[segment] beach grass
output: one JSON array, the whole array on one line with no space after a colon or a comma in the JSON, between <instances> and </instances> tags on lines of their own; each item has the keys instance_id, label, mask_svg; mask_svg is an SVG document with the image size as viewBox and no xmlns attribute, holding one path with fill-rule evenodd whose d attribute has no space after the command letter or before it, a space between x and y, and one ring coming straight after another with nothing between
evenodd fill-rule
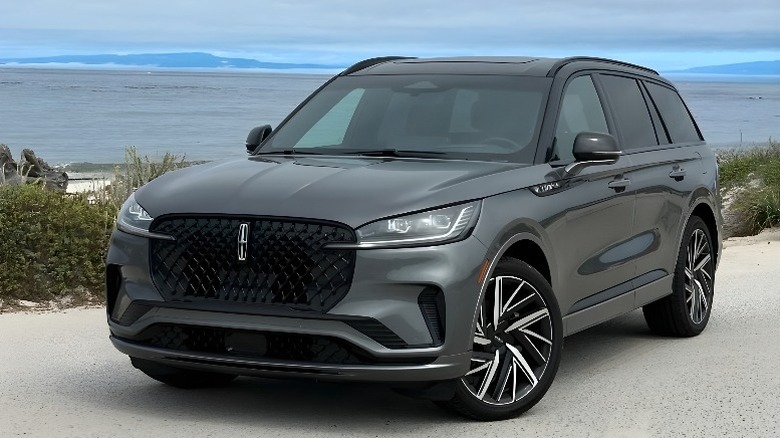
<instances>
[{"instance_id":1,"label":"beach grass","mask_svg":"<svg viewBox=\"0 0 780 438\"><path fill-rule=\"evenodd\" d=\"M117 212L128 196L136 189L165 173L190 165L182 156L167 153L158 161L140 155L135 148L126 148L126 163L111 168L101 167L81 168L104 176L89 181L85 190L75 193L63 193L45 189L42 184L0 185L0 312L2 304L22 300L41 302L66 298L80 302L102 299L106 252Z\"/></svg>"},{"instance_id":2,"label":"beach grass","mask_svg":"<svg viewBox=\"0 0 780 438\"><path fill-rule=\"evenodd\" d=\"M0 185L0 300L19 299L38 301L54 299L67 295L84 295L99 296L104 282L104 262L110 234L113 227L116 210L113 205L102 203L88 203L80 196L66 196L61 193L45 189L39 184Z\"/></svg>"},{"instance_id":3,"label":"beach grass","mask_svg":"<svg viewBox=\"0 0 780 438\"><path fill-rule=\"evenodd\" d=\"M0 313L3 308L2 303L17 300L45 301L70 296L85 296L94 300L101 300L104 280L104 261L116 214L121 205L134 190L167 172L191 165L183 156L168 154L157 160L139 154L135 148L127 148L124 164L70 165L82 172L101 175L84 192L64 194L44 189L40 184L16 185L0 185ZM780 225L780 143L770 139L766 145L750 148L718 150L719 182L725 206L724 213L740 224L743 231L727 235L755 234L766 228Z\"/></svg>"},{"instance_id":4,"label":"beach grass","mask_svg":"<svg viewBox=\"0 0 780 438\"><path fill-rule=\"evenodd\" d=\"M780 225L780 142L770 139L767 145L750 148L723 150L718 152L720 190L724 205L727 228L733 228L732 235L754 235L766 228Z\"/></svg>"}]
</instances>

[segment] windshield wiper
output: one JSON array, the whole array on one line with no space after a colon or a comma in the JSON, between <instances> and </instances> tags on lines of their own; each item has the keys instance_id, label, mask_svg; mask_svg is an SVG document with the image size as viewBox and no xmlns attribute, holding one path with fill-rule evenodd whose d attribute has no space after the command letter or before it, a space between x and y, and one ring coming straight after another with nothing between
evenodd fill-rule
<instances>
[{"instance_id":1,"label":"windshield wiper","mask_svg":"<svg viewBox=\"0 0 780 438\"><path fill-rule=\"evenodd\" d=\"M308 148L302 149L292 148L294 149L270 150L257 152L253 155L286 155L290 156L301 155L350 155L378 157L425 157L446 155L446 152L434 151L427 151L404 149L398 149L386 148L382 149L360 150L338 149L340 150L328 150L324 148ZM317 149L323 149L318 153Z\"/></svg>"},{"instance_id":2,"label":"windshield wiper","mask_svg":"<svg viewBox=\"0 0 780 438\"><path fill-rule=\"evenodd\" d=\"M364 150L360 150L345 152L344 155L376 156L383 157L418 157L435 156L446 155L446 152L434 151L427 151L403 149L398 149L384 148L386 149Z\"/></svg>"},{"instance_id":3,"label":"windshield wiper","mask_svg":"<svg viewBox=\"0 0 780 438\"><path fill-rule=\"evenodd\" d=\"M316 152L311 151L311 149L306 150L298 149L284 149L282 150L274 150L260 151L255 153L254 155L315 155L322 155L322 153Z\"/></svg>"}]
</instances>

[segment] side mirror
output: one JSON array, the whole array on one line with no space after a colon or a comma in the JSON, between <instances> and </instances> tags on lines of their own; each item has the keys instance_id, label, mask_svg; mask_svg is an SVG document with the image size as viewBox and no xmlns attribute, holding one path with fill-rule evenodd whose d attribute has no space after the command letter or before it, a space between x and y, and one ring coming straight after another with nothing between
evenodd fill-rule
<instances>
[{"instance_id":1,"label":"side mirror","mask_svg":"<svg viewBox=\"0 0 780 438\"><path fill-rule=\"evenodd\" d=\"M271 126L266 124L266 125L259 126L252 129L249 133L246 140L246 147L247 153L251 153L271 134L272 130Z\"/></svg>"},{"instance_id":2,"label":"side mirror","mask_svg":"<svg viewBox=\"0 0 780 438\"><path fill-rule=\"evenodd\" d=\"M582 169L591 165L597 165L612 164L616 162L622 153L619 149L615 138L611 135L606 133L586 132L581 132L575 138L573 148L573 155L576 161L566 166L565 171L565 175L570 176L579 173Z\"/></svg>"},{"instance_id":3,"label":"side mirror","mask_svg":"<svg viewBox=\"0 0 780 438\"><path fill-rule=\"evenodd\" d=\"M588 132L581 132L575 138L573 148L573 152L574 158L578 161L594 161L609 160L616 161L621 154L616 141L612 135L604 133Z\"/></svg>"}]
</instances>

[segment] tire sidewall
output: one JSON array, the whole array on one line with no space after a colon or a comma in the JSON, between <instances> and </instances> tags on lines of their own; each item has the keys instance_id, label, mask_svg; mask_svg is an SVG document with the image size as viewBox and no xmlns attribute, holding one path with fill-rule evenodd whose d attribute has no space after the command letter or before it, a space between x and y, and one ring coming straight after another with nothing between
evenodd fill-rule
<instances>
[{"instance_id":1,"label":"tire sidewall","mask_svg":"<svg viewBox=\"0 0 780 438\"><path fill-rule=\"evenodd\" d=\"M695 335L701 333L706 327L712 312L712 308L714 300L715 282L715 269L710 272L712 280L707 312L702 322L697 324L692 321L689 315L686 302L685 281L685 267L687 256L688 247L694 232L698 229L702 230L707 240L713 259L715 257L711 235L710 231L702 219L697 216L692 216L686 225L681 243L673 280L673 291L672 298L674 305L679 311L683 312L685 317L684 321L687 327L688 331ZM714 259L712 262L714 267Z\"/></svg>"},{"instance_id":2,"label":"tire sidewall","mask_svg":"<svg viewBox=\"0 0 780 438\"><path fill-rule=\"evenodd\" d=\"M511 404L505 405L491 405L476 399L466 387L464 382L460 379L457 380L456 391L456 398L478 419L485 421L511 418L518 415L534 406L545 394L551 385L557 372L560 361L563 343L563 324L558 304L548 281L537 271L526 263L513 258L505 257L499 261L490 278L491 279L502 275L518 277L531 283L542 297L547 307L550 317L552 328L552 344L550 356L546 367L537 385L532 390L519 400ZM482 305L487 288L478 302L478 306ZM478 307L475 313L479 313Z\"/></svg>"}]
</instances>

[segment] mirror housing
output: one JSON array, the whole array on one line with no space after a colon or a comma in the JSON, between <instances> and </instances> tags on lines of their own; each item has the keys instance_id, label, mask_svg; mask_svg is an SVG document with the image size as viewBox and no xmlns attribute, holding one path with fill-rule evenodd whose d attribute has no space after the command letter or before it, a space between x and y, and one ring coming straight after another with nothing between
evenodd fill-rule
<instances>
[{"instance_id":1,"label":"mirror housing","mask_svg":"<svg viewBox=\"0 0 780 438\"><path fill-rule=\"evenodd\" d=\"M249 133L246 140L246 147L247 153L253 153L258 146L270 135L272 131L272 127L267 124L265 125L259 126L252 129Z\"/></svg>"},{"instance_id":2,"label":"mirror housing","mask_svg":"<svg viewBox=\"0 0 780 438\"><path fill-rule=\"evenodd\" d=\"M594 161L609 160L616 161L622 153L618 148L616 139L611 135L606 133L586 132L581 132L575 138L573 148L573 152L574 158L578 161Z\"/></svg>"},{"instance_id":3,"label":"mirror housing","mask_svg":"<svg viewBox=\"0 0 780 438\"><path fill-rule=\"evenodd\" d=\"M618 160L622 153L618 147L616 139L611 135L606 133L588 132L580 132L575 138L573 148L573 154L576 161L566 166L565 171L566 176L571 176L576 174L584 168L593 165L614 164Z\"/></svg>"}]
</instances>

